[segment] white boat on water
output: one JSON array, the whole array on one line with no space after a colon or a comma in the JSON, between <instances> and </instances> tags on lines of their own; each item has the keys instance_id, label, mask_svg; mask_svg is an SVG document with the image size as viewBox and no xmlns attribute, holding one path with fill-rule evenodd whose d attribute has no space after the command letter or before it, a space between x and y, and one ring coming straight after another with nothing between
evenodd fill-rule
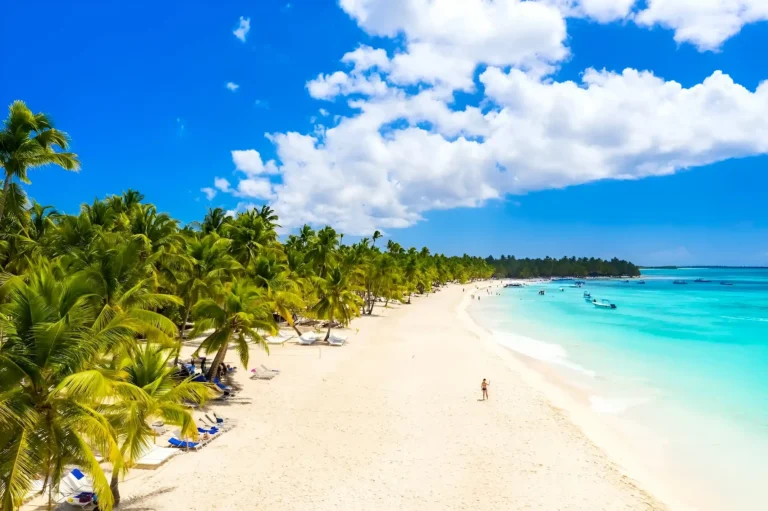
<instances>
[{"instance_id":1,"label":"white boat on water","mask_svg":"<svg viewBox=\"0 0 768 511\"><path fill-rule=\"evenodd\" d=\"M607 300L604 299L600 301L596 301L598 300L596 299L592 301L592 302L595 307L602 308L611 309L615 309L617 308L615 304L611 303Z\"/></svg>"}]
</instances>

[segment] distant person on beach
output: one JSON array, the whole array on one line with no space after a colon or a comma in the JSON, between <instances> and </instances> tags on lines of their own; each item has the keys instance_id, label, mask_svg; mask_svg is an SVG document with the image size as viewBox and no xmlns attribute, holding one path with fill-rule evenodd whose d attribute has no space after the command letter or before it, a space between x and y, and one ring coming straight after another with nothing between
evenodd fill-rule
<instances>
[{"instance_id":1,"label":"distant person on beach","mask_svg":"<svg viewBox=\"0 0 768 511\"><path fill-rule=\"evenodd\" d=\"M482 381L481 385L482 395L482 399L483 401L489 399L488 395L488 391L487 388L490 383L488 380L487 382L485 378Z\"/></svg>"}]
</instances>

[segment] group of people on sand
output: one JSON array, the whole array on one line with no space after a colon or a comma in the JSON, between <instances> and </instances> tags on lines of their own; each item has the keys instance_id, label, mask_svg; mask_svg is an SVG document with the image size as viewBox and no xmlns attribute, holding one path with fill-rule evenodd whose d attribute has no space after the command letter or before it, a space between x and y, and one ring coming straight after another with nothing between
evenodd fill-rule
<instances>
[{"instance_id":1,"label":"group of people on sand","mask_svg":"<svg viewBox=\"0 0 768 511\"><path fill-rule=\"evenodd\" d=\"M196 368L196 361L194 357L192 357L188 365L181 361L179 361L179 370L182 377L185 377L194 375ZM228 364L222 362L219 365L214 375L214 377L220 380L228 373L232 372L234 368ZM200 369L202 373L206 372L206 357L200 357Z\"/></svg>"}]
</instances>

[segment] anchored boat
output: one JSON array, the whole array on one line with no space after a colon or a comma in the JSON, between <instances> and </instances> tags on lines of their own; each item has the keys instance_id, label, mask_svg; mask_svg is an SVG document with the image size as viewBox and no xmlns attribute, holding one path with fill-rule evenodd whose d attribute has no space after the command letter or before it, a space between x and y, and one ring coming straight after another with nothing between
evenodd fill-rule
<instances>
[{"instance_id":1,"label":"anchored boat","mask_svg":"<svg viewBox=\"0 0 768 511\"><path fill-rule=\"evenodd\" d=\"M595 307L601 308L612 309L617 309L616 305L604 299L600 301L595 300L591 301Z\"/></svg>"}]
</instances>

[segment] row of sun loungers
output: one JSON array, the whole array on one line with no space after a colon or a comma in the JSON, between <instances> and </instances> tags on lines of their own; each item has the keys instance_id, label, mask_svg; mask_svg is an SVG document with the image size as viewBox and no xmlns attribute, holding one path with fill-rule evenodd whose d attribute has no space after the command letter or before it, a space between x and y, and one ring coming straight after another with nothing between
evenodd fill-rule
<instances>
[{"instance_id":1,"label":"row of sun loungers","mask_svg":"<svg viewBox=\"0 0 768 511\"><path fill-rule=\"evenodd\" d=\"M203 427L198 427L199 441L192 441L180 439L178 434L167 440L170 448L185 450L198 450L200 449L233 427L232 423L219 417L214 413L215 420L211 419L206 413L205 417L210 421L208 422L200 418Z\"/></svg>"},{"instance_id":2,"label":"row of sun loungers","mask_svg":"<svg viewBox=\"0 0 768 511\"><path fill-rule=\"evenodd\" d=\"M199 441L195 442L180 439L178 434L168 440L169 447L152 446L144 455L137 460L135 468L148 469L155 469L183 450L198 450L233 427L234 423L230 420L226 420L213 413L213 418L207 415L199 419L203 427L198 427ZM96 506L93 485L93 481L78 468L74 468L61 479L57 492L52 495L53 501L57 504L66 504L70 506L91 509ZM44 481L37 480L32 483L27 499L30 499L40 494L44 486Z\"/></svg>"},{"instance_id":3,"label":"row of sun loungers","mask_svg":"<svg viewBox=\"0 0 768 511\"><path fill-rule=\"evenodd\" d=\"M315 332L306 332L299 337L298 344L303 345L311 345L320 340L324 338L324 336ZM328 343L333 346L343 346L346 342L346 336L343 336L333 333L328 337Z\"/></svg>"},{"instance_id":4,"label":"row of sun loungers","mask_svg":"<svg viewBox=\"0 0 768 511\"><path fill-rule=\"evenodd\" d=\"M311 345L323 339L325 335L310 331L302 334L297 338L297 343L301 345ZM275 336L267 336L266 339L267 343L271 345L283 345L288 341L297 337L291 333L282 332ZM337 346L341 346L345 344L346 340L346 336L343 336L333 333L329 337L328 342L330 345Z\"/></svg>"}]
</instances>

